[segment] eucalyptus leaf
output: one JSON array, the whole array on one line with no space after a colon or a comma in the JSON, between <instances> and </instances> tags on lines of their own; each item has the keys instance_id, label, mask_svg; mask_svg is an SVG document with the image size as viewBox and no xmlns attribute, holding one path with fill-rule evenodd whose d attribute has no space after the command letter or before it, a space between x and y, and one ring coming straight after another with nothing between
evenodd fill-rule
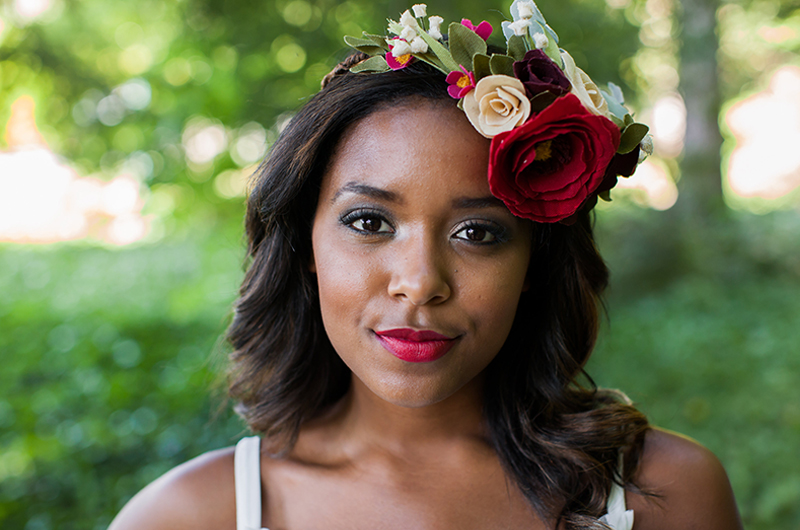
<instances>
[{"instance_id":1,"label":"eucalyptus leaf","mask_svg":"<svg viewBox=\"0 0 800 530\"><path fill-rule=\"evenodd\" d=\"M609 110L612 114L624 122L626 116L630 115L629 114L628 110L613 96L604 90L600 89L600 93L608 104Z\"/></svg>"},{"instance_id":2,"label":"eucalyptus leaf","mask_svg":"<svg viewBox=\"0 0 800 530\"><path fill-rule=\"evenodd\" d=\"M507 54L512 57L517 61L522 61L524 57L528 50L524 37L515 35L508 39Z\"/></svg>"},{"instance_id":3,"label":"eucalyptus leaf","mask_svg":"<svg viewBox=\"0 0 800 530\"><path fill-rule=\"evenodd\" d=\"M638 123L634 123L627 126L622 133L619 147L617 152L621 154L625 154L629 153L635 149L646 135L649 129L646 125Z\"/></svg>"},{"instance_id":4,"label":"eucalyptus leaf","mask_svg":"<svg viewBox=\"0 0 800 530\"><path fill-rule=\"evenodd\" d=\"M359 63L350 68L350 72L356 73L367 72L385 72L391 69L383 56L375 56Z\"/></svg>"},{"instance_id":5,"label":"eucalyptus leaf","mask_svg":"<svg viewBox=\"0 0 800 530\"><path fill-rule=\"evenodd\" d=\"M608 83L609 93L622 105L626 104L625 103L624 95L621 88L617 85L611 82Z\"/></svg>"},{"instance_id":6,"label":"eucalyptus leaf","mask_svg":"<svg viewBox=\"0 0 800 530\"><path fill-rule=\"evenodd\" d=\"M495 54L490 57L490 65L491 73L495 75L506 75L514 77L513 65L514 59L506 55Z\"/></svg>"},{"instance_id":7,"label":"eucalyptus leaf","mask_svg":"<svg viewBox=\"0 0 800 530\"><path fill-rule=\"evenodd\" d=\"M476 83L481 79L490 75L491 75L490 60L489 56L484 54L476 54L473 58L473 71L475 78Z\"/></svg>"},{"instance_id":8,"label":"eucalyptus leaf","mask_svg":"<svg viewBox=\"0 0 800 530\"><path fill-rule=\"evenodd\" d=\"M449 50L436 39L432 37L426 32L422 31L419 36L428 44L429 52L434 54L445 68L440 69L446 74L452 71L460 70L459 65L453 58Z\"/></svg>"},{"instance_id":9,"label":"eucalyptus leaf","mask_svg":"<svg viewBox=\"0 0 800 530\"><path fill-rule=\"evenodd\" d=\"M475 54L486 54L487 50L487 46L485 41L473 31L458 22L454 22L449 25L448 32L448 41L451 55L456 64L467 67L473 63L473 58Z\"/></svg>"},{"instance_id":10,"label":"eucalyptus leaf","mask_svg":"<svg viewBox=\"0 0 800 530\"><path fill-rule=\"evenodd\" d=\"M376 45L370 40L362 39L350 36L345 36L344 40L347 45L369 55L378 55L383 53L384 49Z\"/></svg>"}]
</instances>

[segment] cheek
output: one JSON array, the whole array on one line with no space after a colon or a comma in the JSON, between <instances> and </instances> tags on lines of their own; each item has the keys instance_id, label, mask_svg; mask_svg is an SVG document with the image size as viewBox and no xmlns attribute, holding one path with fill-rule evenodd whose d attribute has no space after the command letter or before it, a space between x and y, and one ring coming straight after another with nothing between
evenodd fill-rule
<instances>
[{"instance_id":1,"label":"cheek","mask_svg":"<svg viewBox=\"0 0 800 530\"><path fill-rule=\"evenodd\" d=\"M498 350L505 341L513 323L519 299L525 287L528 261L527 253L519 253L515 258L509 261L505 261L503 266L481 271L464 279L464 306L472 312L472 319L478 328L479 333Z\"/></svg>"},{"instance_id":2,"label":"cheek","mask_svg":"<svg viewBox=\"0 0 800 530\"><path fill-rule=\"evenodd\" d=\"M362 323L371 298L378 288L379 273L374 264L361 253L341 244L336 238L336 234L329 234L328 238L322 234L315 234L313 241L314 256L321 313L326 331L334 347L339 350L338 346L357 341L359 337L356 330Z\"/></svg>"}]
</instances>

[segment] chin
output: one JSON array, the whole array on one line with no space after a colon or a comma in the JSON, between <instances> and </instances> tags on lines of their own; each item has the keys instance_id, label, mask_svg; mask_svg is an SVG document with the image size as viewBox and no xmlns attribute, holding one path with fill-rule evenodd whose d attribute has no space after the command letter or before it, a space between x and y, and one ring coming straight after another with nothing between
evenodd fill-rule
<instances>
[{"instance_id":1,"label":"chin","mask_svg":"<svg viewBox=\"0 0 800 530\"><path fill-rule=\"evenodd\" d=\"M457 393L464 385L453 382L447 382L426 380L405 376L394 376L377 382L362 382L371 392L384 401L393 405L409 408L419 408L429 406L443 401Z\"/></svg>"}]
</instances>

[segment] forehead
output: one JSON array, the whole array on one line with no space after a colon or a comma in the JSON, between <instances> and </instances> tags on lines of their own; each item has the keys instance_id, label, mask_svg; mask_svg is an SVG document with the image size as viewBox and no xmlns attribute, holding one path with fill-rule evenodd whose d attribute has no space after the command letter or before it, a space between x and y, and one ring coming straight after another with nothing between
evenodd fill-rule
<instances>
[{"instance_id":1,"label":"forehead","mask_svg":"<svg viewBox=\"0 0 800 530\"><path fill-rule=\"evenodd\" d=\"M323 178L322 193L329 196L345 185L356 182L400 192L444 193L448 192L489 194L487 175L490 142L476 132L455 104L417 100L411 100L373 112L350 128L343 137Z\"/></svg>"}]
</instances>

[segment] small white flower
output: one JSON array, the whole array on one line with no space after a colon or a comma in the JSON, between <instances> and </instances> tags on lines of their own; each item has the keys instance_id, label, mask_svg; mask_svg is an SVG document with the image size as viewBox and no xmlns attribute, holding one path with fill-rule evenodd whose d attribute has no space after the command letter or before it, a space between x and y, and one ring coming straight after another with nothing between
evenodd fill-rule
<instances>
[{"instance_id":1,"label":"small white flower","mask_svg":"<svg viewBox=\"0 0 800 530\"><path fill-rule=\"evenodd\" d=\"M650 134L646 134L640 143L640 148L639 159L638 163L641 164L647 157L652 155L654 151L654 145L652 136Z\"/></svg>"},{"instance_id":2,"label":"small white flower","mask_svg":"<svg viewBox=\"0 0 800 530\"><path fill-rule=\"evenodd\" d=\"M400 38L410 42L418 36L417 31L413 28L409 26L405 26L401 32L399 36Z\"/></svg>"},{"instance_id":3,"label":"small white flower","mask_svg":"<svg viewBox=\"0 0 800 530\"><path fill-rule=\"evenodd\" d=\"M420 18L427 16L426 8L426 4L416 4L412 6L412 9L415 17Z\"/></svg>"},{"instance_id":4,"label":"small white flower","mask_svg":"<svg viewBox=\"0 0 800 530\"><path fill-rule=\"evenodd\" d=\"M412 49L410 44L403 40L397 39L392 40L387 42L393 46L392 50L392 54L395 58L412 53Z\"/></svg>"},{"instance_id":5,"label":"small white flower","mask_svg":"<svg viewBox=\"0 0 800 530\"><path fill-rule=\"evenodd\" d=\"M528 28L531 27L531 22L527 19L520 19L509 24L509 27L513 30L515 35L520 36L524 36L528 32Z\"/></svg>"},{"instance_id":6,"label":"small white flower","mask_svg":"<svg viewBox=\"0 0 800 530\"><path fill-rule=\"evenodd\" d=\"M546 49L549 44L549 39L542 33L538 33L533 36L535 47L538 49Z\"/></svg>"},{"instance_id":7,"label":"small white flower","mask_svg":"<svg viewBox=\"0 0 800 530\"><path fill-rule=\"evenodd\" d=\"M529 2L522 2L518 4L518 11L520 19L529 19L533 17L534 13L532 4Z\"/></svg>"},{"instance_id":8,"label":"small white flower","mask_svg":"<svg viewBox=\"0 0 800 530\"><path fill-rule=\"evenodd\" d=\"M428 18L429 22L430 28L428 32L432 37L438 40L442 38L440 26L443 22L443 18L439 16L432 16Z\"/></svg>"},{"instance_id":9,"label":"small white flower","mask_svg":"<svg viewBox=\"0 0 800 530\"><path fill-rule=\"evenodd\" d=\"M418 24L415 18L408 9L401 14L400 20L400 24L404 26L415 28L419 25Z\"/></svg>"},{"instance_id":10,"label":"small white flower","mask_svg":"<svg viewBox=\"0 0 800 530\"><path fill-rule=\"evenodd\" d=\"M412 40L410 44L410 48L412 53L426 53L428 50L428 45L421 37L417 37Z\"/></svg>"}]
</instances>

